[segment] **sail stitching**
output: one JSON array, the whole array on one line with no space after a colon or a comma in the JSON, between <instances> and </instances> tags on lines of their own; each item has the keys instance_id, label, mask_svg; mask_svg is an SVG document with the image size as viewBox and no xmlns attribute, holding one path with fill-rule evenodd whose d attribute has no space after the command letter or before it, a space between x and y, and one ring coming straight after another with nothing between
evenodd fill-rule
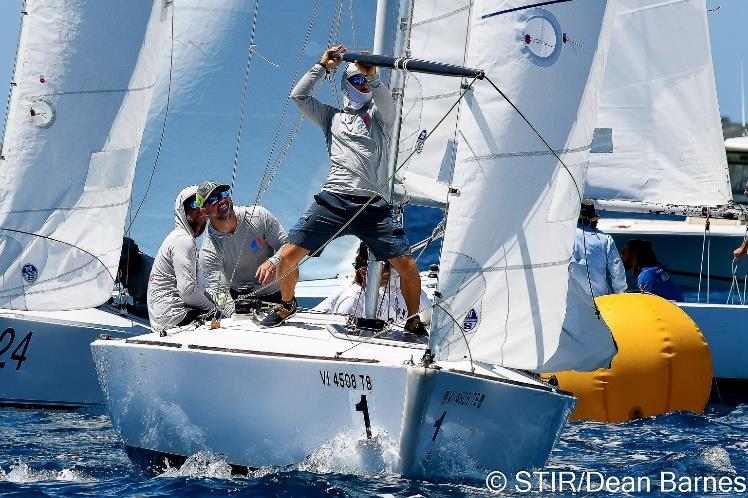
<instances>
[{"instance_id":1,"label":"sail stitching","mask_svg":"<svg viewBox=\"0 0 748 498\"><path fill-rule=\"evenodd\" d=\"M566 154L582 152L589 150L593 144L591 142L590 144L575 148L547 150L531 151L511 152L501 153L479 156L475 156L465 159L466 162L470 162L488 160L503 158L526 157L549 156L559 154Z\"/></svg>"},{"instance_id":2,"label":"sail stitching","mask_svg":"<svg viewBox=\"0 0 748 498\"><path fill-rule=\"evenodd\" d=\"M491 272L515 270L521 270L552 267L565 265L571 262L571 256L562 260L549 262L518 265L484 267L477 269L472 268L468 269L462 268L455 268L448 270L448 273L463 273L465 274L481 272Z\"/></svg>"},{"instance_id":3,"label":"sail stitching","mask_svg":"<svg viewBox=\"0 0 748 498\"><path fill-rule=\"evenodd\" d=\"M473 2L469 2L468 4L462 7L441 15L431 18L416 22L412 24L412 28L413 28L433 22L439 21L450 17L464 11L469 9L472 3Z\"/></svg>"}]
</instances>

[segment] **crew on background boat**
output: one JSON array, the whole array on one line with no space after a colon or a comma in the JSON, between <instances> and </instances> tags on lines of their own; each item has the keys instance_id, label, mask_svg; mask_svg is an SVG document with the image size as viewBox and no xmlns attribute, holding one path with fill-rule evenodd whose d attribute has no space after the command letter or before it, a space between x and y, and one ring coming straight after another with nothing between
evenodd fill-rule
<instances>
[{"instance_id":1,"label":"crew on background boat","mask_svg":"<svg viewBox=\"0 0 748 498\"><path fill-rule=\"evenodd\" d=\"M597 229L597 222L600 218L595 211L594 203L586 198L581 204L573 252L573 257L570 267L571 274L585 290L592 289L593 297L614 293L621 293L627 291L627 284L625 276L625 270L613 238Z\"/></svg>"},{"instance_id":2,"label":"crew on background boat","mask_svg":"<svg viewBox=\"0 0 748 498\"><path fill-rule=\"evenodd\" d=\"M658 261L653 248L653 244L649 241L640 239L632 239L627 241L621 252L621 259L627 271L632 271L637 281L638 288L642 291L658 295L669 300L680 301L684 300L682 292L679 286Z\"/></svg>"},{"instance_id":3,"label":"crew on background boat","mask_svg":"<svg viewBox=\"0 0 748 498\"><path fill-rule=\"evenodd\" d=\"M316 306L313 310L363 317L368 259L368 249L362 242L353 263L355 273L353 282L343 285L340 289ZM408 317L407 308L400 289L400 277L391 267L390 262L385 262L382 269L380 290L377 302L377 318L402 325ZM431 303L427 295L421 290L419 308L424 311L423 320L427 325L430 321L430 313Z\"/></svg>"},{"instance_id":4,"label":"crew on background boat","mask_svg":"<svg viewBox=\"0 0 748 498\"><path fill-rule=\"evenodd\" d=\"M388 202L389 182L387 167L389 131L394 125L395 111L391 93L381 80L375 68L358 63L348 65L342 76L341 83L345 106L341 109L322 103L313 97L315 86L330 72L335 70L343 61L335 54L347 51L343 44L326 50L320 61L309 70L296 85L290 95L305 116L322 129L327 144L330 163L330 171L320 193L315 196L313 204L289 233L289 244L282 249L279 271L281 275L290 275L281 279L282 302L261 322L266 326L278 326L297 311L295 288L299 272L291 272L304 256L321 251L329 239L348 234L355 235L366 244L379 261L388 261L401 276L401 286L409 318L404 326L407 331L420 335L428 334L418 315L421 289L420 277L415 262L410 253L409 243L399 217L392 205ZM343 226L355 217L347 227Z\"/></svg>"},{"instance_id":5,"label":"crew on background boat","mask_svg":"<svg viewBox=\"0 0 748 498\"><path fill-rule=\"evenodd\" d=\"M287 233L275 216L263 206L234 206L232 200L229 186L213 180L207 180L200 185L197 192L197 203L209 220L207 234L200 249L199 260L208 281L209 291L219 303L225 305L224 314L231 314L232 300L240 295L257 291L255 297L265 301L280 302L279 284L274 281L279 257L278 250L287 242Z\"/></svg>"},{"instance_id":6,"label":"crew on background boat","mask_svg":"<svg viewBox=\"0 0 748 498\"><path fill-rule=\"evenodd\" d=\"M195 241L204 231L207 221L196 202L197 186L190 186L181 191L175 200L175 227L165 239L157 252L150 276L148 288L148 308L151 324L155 331L161 332L171 327L189 324L199 316L215 308L214 303L204 291L202 274L198 264L198 253Z\"/></svg>"},{"instance_id":7,"label":"crew on background boat","mask_svg":"<svg viewBox=\"0 0 748 498\"><path fill-rule=\"evenodd\" d=\"M129 313L148 320L147 295L148 282L151 270L154 262L154 258L144 253L140 252L137 243L129 237L124 237L121 252L116 283L120 283L122 286L133 299L133 305L128 304L126 308Z\"/></svg>"}]
</instances>

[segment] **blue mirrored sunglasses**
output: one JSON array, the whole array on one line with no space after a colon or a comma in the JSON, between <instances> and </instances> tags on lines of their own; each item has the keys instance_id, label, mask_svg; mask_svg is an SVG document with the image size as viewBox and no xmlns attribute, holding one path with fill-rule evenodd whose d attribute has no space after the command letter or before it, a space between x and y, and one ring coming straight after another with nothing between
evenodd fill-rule
<instances>
[{"instance_id":1,"label":"blue mirrored sunglasses","mask_svg":"<svg viewBox=\"0 0 748 498\"><path fill-rule=\"evenodd\" d=\"M189 202L188 206L192 208L190 209L198 209L199 207L196 200L195 196L191 196L191 198L188 198L185 202L189 201Z\"/></svg>"},{"instance_id":2,"label":"blue mirrored sunglasses","mask_svg":"<svg viewBox=\"0 0 748 498\"><path fill-rule=\"evenodd\" d=\"M348 78L348 80L351 84L358 85L362 85L366 82L366 78L362 75L358 74L352 76Z\"/></svg>"},{"instance_id":3,"label":"blue mirrored sunglasses","mask_svg":"<svg viewBox=\"0 0 748 498\"><path fill-rule=\"evenodd\" d=\"M231 192L227 189L218 192L208 197L204 202L204 206L211 205L215 204L221 200L229 197L230 193Z\"/></svg>"}]
</instances>

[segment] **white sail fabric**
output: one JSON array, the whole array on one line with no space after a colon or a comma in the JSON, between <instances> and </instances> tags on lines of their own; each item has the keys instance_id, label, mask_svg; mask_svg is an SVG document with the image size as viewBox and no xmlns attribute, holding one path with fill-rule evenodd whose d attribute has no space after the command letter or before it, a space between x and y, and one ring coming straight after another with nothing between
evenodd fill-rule
<instances>
[{"instance_id":1,"label":"white sail fabric","mask_svg":"<svg viewBox=\"0 0 748 498\"><path fill-rule=\"evenodd\" d=\"M26 4L13 89L0 166L0 307L33 310L75 309L96 306L109 299L119 260L125 214L128 208L135 164L157 73L159 35L165 8L163 0L141 0L124 3L119 0L29 0Z\"/></svg>"},{"instance_id":2,"label":"white sail fabric","mask_svg":"<svg viewBox=\"0 0 748 498\"><path fill-rule=\"evenodd\" d=\"M160 77L145 133L136 182L136 200L144 193L159 143L167 100L169 104L167 132L153 185L145 204L146 208L133 225L133 237L142 246L157 248L171 225L173 199L182 186L212 178L225 183L230 183L242 108L241 102L248 47L255 5L253 0L174 0L173 51L170 29L166 29L160 65ZM254 202L264 172L265 160L246 164L246 158L253 155L253 149L267 152L271 143L257 142L254 136L260 127L272 128L276 126L283 101L258 102L254 97L266 83L269 72L284 71L290 79L292 67L275 68L261 59L256 51L252 59L241 152L233 198L235 204L248 205ZM322 155L305 162L285 162L261 201L288 230L306 210L323 183L329 165ZM342 271L350 271L357 239L345 237L327 248L322 256L301 267L302 279L331 277ZM259 30L270 22L289 27L280 9L265 11L260 7ZM293 61L304 37L304 26L293 26L293 33L282 50L293 52ZM286 120L287 128L298 115L296 107L290 103ZM308 56L303 59L300 76L315 62ZM258 51L273 54L273 50L260 44ZM313 1L300 8L312 11ZM160 231L153 228L154 221L165 228ZM283 147L284 132L275 153ZM172 75L170 87L167 78L170 68Z\"/></svg>"},{"instance_id":3,"label":"white sail fabric","mask_svg":"<svg viewBox=\"0 0 748 498\"><path fill-rule=\"evenodd\" d=\"M409 73L405 85L398 157L400 162L416 151L396 176L396 192L408 196L413 204L432 206L446 205L448 198L448 189L452 176L456 151L458 112L454 110L426 141L426 135L432 132L439 121L460 96L462 79ZM413 5L409 52L412 57L461 66L465 64L468 29L472 0L416 0Z\"/></svg>"},{"instance_id":4,"label":"white sail fabric","mask_svg":"<svg viewBox=\"0 0 748 498\"><path fill-rule=\"evenodd\" d=\"M547 4L539 7L528 7L525 1L474 4L470 29L468 66L483 69L535 126L569 169L563 167L506 101L486 82L477 83L461 110L454 184L460 192L451 198L439 276L440 297L435 304L431 341L439 359L459 361L469 358L515 368L538 369L557 353L566 311L568 271L580 201L576 185L583 185L585 168L592 139L608 31L603 24L607 1L591 0ZM597 358L602 367L611 357Z\"/></svg>"},{"instance_id":5,"label":"white sail fabric","mask_svg":"<svg viewBox=\"0 0 748 498\"><path fill-rule=\"evenodd\" d=\"M617 0L619 7L614 26L598 113L599 152L591 155L584 196L601 200L624 200L696 206L723 205L732 199L714 77L705 0Z\"/></svg>"}]
</instances>

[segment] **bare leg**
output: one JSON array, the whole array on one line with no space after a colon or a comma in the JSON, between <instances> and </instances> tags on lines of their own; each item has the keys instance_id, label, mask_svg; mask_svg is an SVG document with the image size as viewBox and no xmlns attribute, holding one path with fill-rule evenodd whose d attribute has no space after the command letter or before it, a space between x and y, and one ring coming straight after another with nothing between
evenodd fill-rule
<instances>
[{"instance_id":1,"label":"bare leg","mask_svg":"<svg viewBox=\"0 0 748 498\"><path fill-rule=\"evenodd\" d=\"M283 301L290 301L294 298L295 288L299 278L299 270L296 266L310 251L298 246L288 243L282 247L278 271L278 277L281 278L280 285L281 297ZM283 278L282 278L285 274L289 274Z\"/></svg>"},{"instance_id":2,"label":"bare leg","mask_svg":"<svg viewBox=\"0 0 748 498\"><path fill-rule=\"evenodd\" d=\"M400 275L400 284L403 297L407 307L409 316L417 314L419 311L421 287L421 281L415 261L411 255L390 259L389 261L392 266Z\"/></svg>"}]
</instances>

